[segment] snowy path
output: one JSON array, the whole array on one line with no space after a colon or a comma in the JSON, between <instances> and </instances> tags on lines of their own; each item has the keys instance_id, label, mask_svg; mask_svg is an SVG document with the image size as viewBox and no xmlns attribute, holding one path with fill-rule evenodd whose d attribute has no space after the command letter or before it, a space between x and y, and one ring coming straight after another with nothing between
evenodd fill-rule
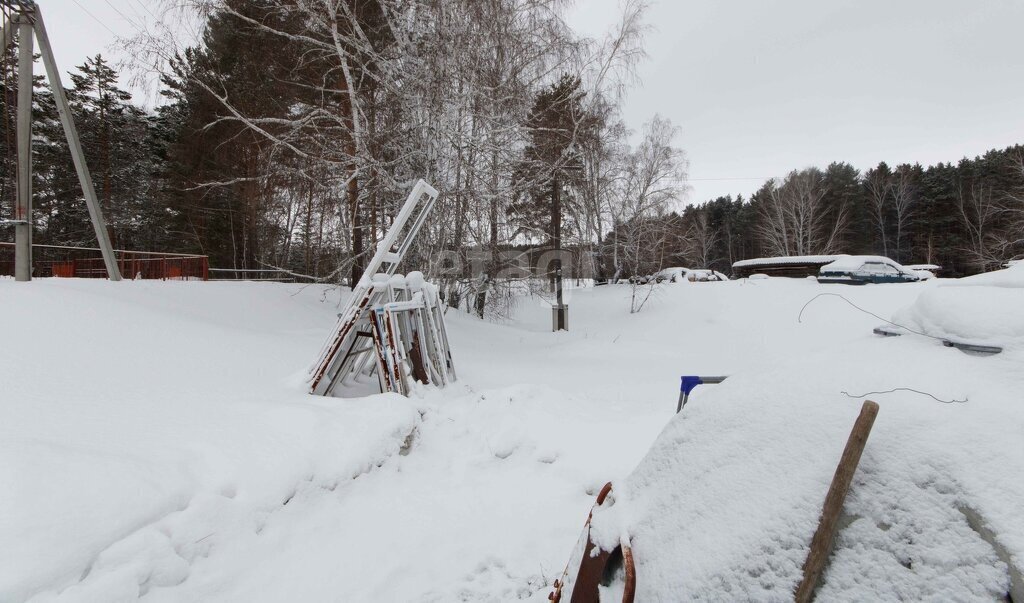
<instances>
[{"instance_id":1,"label":"snowy path","mask_svg":"<svg viewBox=\"0 0 1024 603\"><path fill-rule=\"evenodd\" d=\"M762 380L806 357L837 364L848 350L906 349L919 343L879 341L869 331L879 322L828 298L815 301L797 324L799 307L825 288L809 281L760 281L664 286L640 315L629 315L626 287L576 291L570 301L572 333L550 334L550 309L525 301L512 324L497 325L450 313L449 324L460 377L459 385L409 401L389 396L346 401L312 399L303 393L302 375L333 322L335 303L322 303L320 289L277 285L40 281L28 293L0 280L0 294L28 316L17 341L42 338L31 355L49 360L26 369L5 346L0 378L16 387L3 393L5 441L3 483L17 485L20 522L0 524L0 537L17 543L12 559L24 573L0 575L0 601L40 592L39 600L109 600L114 595L158 601L399 600L545 600L551 580L562 570L598 488L630 473L672 417L680 373L748 374ZM874 312L889 316L935 283L889 287L829 287ZM958 367L948 349L928 350L936 363ZM118 367L117 378L103 383L94 379L105 363ZM690 398L699 416L701 400L715 398L710 386ZM95 355L86 344L93 337L105 337L104 353ZM134 326L105 336L104 320ZM406 435L416 429L410 449L400 452ZM72 378L51 379L55 365ZM966 387L947 369L953 389ZM862 378L844 386L871 386Z\"/></svg>"}]
</instances>

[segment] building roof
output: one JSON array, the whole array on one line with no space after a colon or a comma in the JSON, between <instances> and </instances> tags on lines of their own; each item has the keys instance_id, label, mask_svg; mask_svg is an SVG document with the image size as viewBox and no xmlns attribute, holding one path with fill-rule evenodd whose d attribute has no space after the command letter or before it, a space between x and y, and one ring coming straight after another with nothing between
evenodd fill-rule
<instances>
[{"instance_id":1,"label":"building roof","mask_svg":"<svg viewBox=\"0 0 1024 603\"><path fill-rule=\"evenodd\" d=\"M732 268L740 268L758 266L768 266L794 264L826 264L834 261L842 256L839 255L805 255L803 256L782 256L741 260L732 264Z\"/></svg>"}]
</instances>

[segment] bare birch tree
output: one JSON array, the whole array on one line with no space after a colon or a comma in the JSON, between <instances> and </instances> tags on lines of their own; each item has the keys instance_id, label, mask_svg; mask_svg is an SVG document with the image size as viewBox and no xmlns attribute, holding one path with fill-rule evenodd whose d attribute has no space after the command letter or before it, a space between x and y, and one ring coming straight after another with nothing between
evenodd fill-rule
<instances>
[{"instance_id":1,"label":"bare birch tree","mask_svg":"<svg viewBox=\"0 0 1024 603\"><path fill-rule=\"evenodd\" d=\"M1001 237L1001 245L1004 258L1020 259L1024 254L1024 154L1018 153L1011 159L1012 169L1022 183L1015 190L1006 195L1006 199L1002 207L1003 218L1006 225L1005 230Z\"/></svg>"},{"instance_id":2,"label":"bare birch tree","mask_svg":"<svg viewBox=\"0 0 1024 603\"><path fill-rule=\"evenodd\" d=\"M635 151L629 154L622 182L621 194L612 210L616 224L615 234L616 244L621 246L621 267L616 266L616 274L624 269L636 277L661 268L659 253L668 234L664 216L674 203L679 200L687 168L685 154L674 144L680 130L667 119L656 116L644 128L643 138ZM640 279L631 278L631 313L639 312L650 297L653 282L644 282Z\"/></svg>"},{"instance_id":3,"label":"bare birch tree","mask_svg":"<svg viewBox=\"0 0 1024 603\"><path fill-rule=\"evenodd\" d=\"M996 231L996 222L1001 210L993 194L992 185L983 181L966 184L961 183L957 198L957 205L963 226L967 234L968 243L965 251L969 258L969 262L981 271L985 271L999 264L1002 258L1000 251L1002 243Z\"/></svg>"},{"instance_id":4,"label":"bare birch tree","mask_svg":"<svg viewBox=\"0 0 1024 603\"><path fill-rule=\"evenodd\" d=\"M888 257L888 238L887 217L891 192L891 182L887 167L884 163L879 166L865 173L863 181L869 203L871 220L876 229L878 239L881 244L881 254Z\"/></svg>"},{"instance_id":5,"label":"bare birch tree","mask_svg":"<svg viewBox=\"0 0 1024 603\"><path fill-rule=\"evenodd\" d=\"M693 212L693 217L686 232L686 255L697 264L694 268L709 268L716 259L713 255L715 247L718 243L720 233L712 226L707 210L699 209Z\"/></svg>"},{"instance_id":6,"label":"bare birch tree","mask_svg":"<svg viewBox=\"0 0 1024 603\"><path fill-rule=\"evenodd\" d=\"M832 254L840 251L842 240L848 221L848 208L843 205L828 209L823 202L827 190L824 184L822 172L814 167L804 170L791 172L781 184L773 180L766 185L767 193L761 201L759 232L767 249L773 254L782 256L801 255Z\"/></svg>"},{"instance_id":7,"label":"bare birch tree","mask_svg":"<svg viewBox=\"0 0 1024 603\"><path fill-rule=\"evenodd\" d=\"M894 237L895 249L895 261L900 262L905 261L903 250L903 240L913 215L918 195L917 187L912 166L908 165L902 165L897 167L893 175L891 190L892 205L895 215L895 233Z\"/></svg>"}]
</instances>

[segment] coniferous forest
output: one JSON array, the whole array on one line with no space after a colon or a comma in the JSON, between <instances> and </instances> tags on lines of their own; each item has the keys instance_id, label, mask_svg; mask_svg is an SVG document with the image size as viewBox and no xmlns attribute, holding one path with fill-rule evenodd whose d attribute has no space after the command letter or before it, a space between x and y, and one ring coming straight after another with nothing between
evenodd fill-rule
<instances>
[{"instance_id":1,"label":"coniferous forest","mask_svg":"<svg viewBox=\"0 0 1024 603\"><path fill-rule=\"evenodd\" d=\"M764 256L844 253L885 255L903 263L937 263L952 277L991 269L1024 253L1024 145L930 166L880 163L865 170L841 161L795 170L765 183L752 196L686 199L686 141L676 125L656 115L631 132L620 114L624 95L637 84L633 69L643 53L644 4L627 3L618 26L603 40L581 38L565 24L557 3L478 0L400 3L389 0L343 3L345 13L327 14L321 5L277 0L194 0L190 4L206 23L200 45L167 52L166 40L140 35L131 48L140 61L160 59L162 100L153 110L137 105L118 84L117 71L101 56L87 57L65 82L115 248L206 254L215 268L279 269L333 283L358 277L412 184L421 177L437 186L442 195L416 249L417 262L443 285L448 302L480 313L500 305L502 277L540 249L561 248L572 253L566 274L609 278L648 273L674 264L728 271L735 260ZM34 109L35 243L88 246L96 244L46 80L37 75ZM0 213L10 216L14 199L16 59L10 54L3 67L4 151L0 159Z\"/></svg>"}]
</instances>

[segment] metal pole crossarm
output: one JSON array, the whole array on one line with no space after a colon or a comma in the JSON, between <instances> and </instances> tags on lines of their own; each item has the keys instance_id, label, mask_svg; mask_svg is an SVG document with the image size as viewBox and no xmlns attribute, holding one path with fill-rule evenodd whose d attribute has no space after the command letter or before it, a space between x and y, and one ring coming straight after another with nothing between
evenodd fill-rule
<instances>
[{"instance_id":1,"label":"metal pole crossarm","mask_svg":"<svg viewBox=\"0 0 1024 603\"><path fill-rule=\"evenodd\" d=\"M34 0L0 0L0 5L13 11L20 12L31 12L36 10L37 6Z\"/></svg>"},{"instance_id":2,"label":"metal pole crossarm","mask_svg":"<svg viewBox=\"0 0 1024 603\"><path fill-rule=\"evenodd\" d=\"M35 12L32 22L47 75L60 118L67 140L78 177L81 185L109 279L113 281L121 281L121 276L102 212L85 158L78 133L72 115L40 10L34 3L19 2L26 12Z\"/></svg>"}]
</instances>

